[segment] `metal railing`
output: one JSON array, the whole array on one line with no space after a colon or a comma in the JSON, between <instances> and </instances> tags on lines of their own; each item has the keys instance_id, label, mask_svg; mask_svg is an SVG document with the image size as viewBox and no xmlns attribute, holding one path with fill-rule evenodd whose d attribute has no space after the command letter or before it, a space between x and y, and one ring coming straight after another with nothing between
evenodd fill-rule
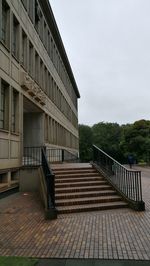
<instances>
[{"instance_id":1,"label":"metal railing","mask_svg":"<svg viewBox=\"0 0 150 266\"><path fill-rule=\"evenodd\" d=\"M41 160L41 151L42 147L38 147L40 146L36 147L24 147L23 158L23 166L37 166L41 165L42 161Z\"/></svg>"},{"instance_id":2,"label":"metal railing","mask_svg":"<svg viewBox=\"0 0 150 266\"><path fill-rule=\"evenodd\" d=\"M46 147L24 147L23 162L23 166L28 167L40 167L41 165L43 172L43 178L45 186L44 192L45 202L45 217L48 219L52 219L57 218L57 211L55 207L55 176L52 171L50 167L50 164L47 159L46 151Z\"/></svg>"},{"instance_id":3,"label":"metal railing","mask_svg":"<svg viewBox=\"0 0 150 266\"><path fill-rule=\"evenodd\" d=\"M41 150L42 163L42 167L45 178L47 189L47 209L55 209L55 176L52 171L47 160L45 150L43 147Z\"/></svg>"},{"instance_id":4,"label":"metal railing","mask_svg":"<svg viewBox=\"0 0 150 266\"><path fill-rule=\"evenodd\" d=\"M80 159L78 159L78 155L76 154L71 153L71 152L64 149L51 148L47 148L46 150L46 154L47 156L48 162L54 163L65 162L76 162Z\"/></svg>"},{"instance_id":5,"label":"metal railing","mask_svg":"<svg viewBox=\"0 0 150 266\"><path fill-rule=\"evenodd\" d=\"M75 154L67 150L63 149L52 148L48 148L44 147L44 149L46 153L46 157L49 163L53 163L70 162L79 162L78 154L77 153ZM38 166L42 164L41 157L41 151L43 147L39 147L24 147L23 160L23 166Z\"/></svg>"},{"instance_id":6,"label":"metal railing","mask_svg":"<svg viewBox=\"0 0 150 266\"><path fill-rule=\"evenodd\" d=\"M137 210L145 210L145 204L142 199L141 175L141 171L131 170L129 170L122 165L110 156L100 149L97 146L93 145L93 161L94 165L107 179L113 186L128 202L131 207Z\"/></svg>"}]
</instances>

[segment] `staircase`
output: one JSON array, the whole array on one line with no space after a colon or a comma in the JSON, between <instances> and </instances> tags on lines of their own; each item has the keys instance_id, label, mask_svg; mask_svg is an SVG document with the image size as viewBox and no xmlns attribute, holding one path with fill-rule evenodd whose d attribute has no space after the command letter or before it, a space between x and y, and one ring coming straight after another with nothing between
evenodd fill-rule
<instances>
[{"instance_id":1,"label":"staircase","mask_svg":"<svg viewBox=\"0 0 150 266\"><path fill-rule=\"evenodd\" d=\"M122 197L118 196L116 192L100 174L93 168L89 165L82 167L77 167L77 164L73 164L76 166L68 167L54 167L53 171L55 175L55 195L56 207L58 211L58 214L70 213L83 212L103 210L112 209L123 208L128 206L126 202L122 201Z\"/></svg>"}]
</instances>

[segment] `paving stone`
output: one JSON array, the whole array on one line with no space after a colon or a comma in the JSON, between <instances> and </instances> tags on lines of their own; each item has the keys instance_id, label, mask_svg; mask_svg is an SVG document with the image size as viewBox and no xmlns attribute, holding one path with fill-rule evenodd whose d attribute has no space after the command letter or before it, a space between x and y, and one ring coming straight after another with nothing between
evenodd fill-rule
<instances>
[{"instance_id":1,"label":"paving stone","mask_svg":"<svg viewBox=\"0 0 150 266\"><path fill-rule=\"evenodd\" d=\"M87 259L91 258L96 259L104 259L110 259L111 263L106 265L136 266L141 265L146 266L150 264L150 192L150 167L143 170L142 178L143 194L143 198L146 204L146 212L137 212L130 209L124 209L101 211L97 211L90 213L67 214L59 215L57 220L49 221L44 220L44 215L43 208L37 194L27 193L18 193L0 200L0 256L23 256L41 258L64 258L68 259L79 258ZM101 260L94 260L95 265L103 265ZM79 266L78 263L73 265Z\"/></svg>"}]
</instances>

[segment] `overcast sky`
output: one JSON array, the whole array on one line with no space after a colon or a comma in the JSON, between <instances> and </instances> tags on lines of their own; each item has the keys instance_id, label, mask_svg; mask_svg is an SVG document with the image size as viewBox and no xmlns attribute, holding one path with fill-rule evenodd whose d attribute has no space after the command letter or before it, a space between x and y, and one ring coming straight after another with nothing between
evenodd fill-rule
<instances>
[{"instance_id":1,"label":"overcast sky","mask_svg":"<svg viewBox=\"0 0 150 266\"><path fill-rule=\"evenodd\" d=\"M79 89L81 97L79 101L79 123L90 125L101 121L108 122L116 122L120 124L131 123L140 119L150 119L150 0L50 0L50 1L59 30Z\"/></svg>"}]
</instances>

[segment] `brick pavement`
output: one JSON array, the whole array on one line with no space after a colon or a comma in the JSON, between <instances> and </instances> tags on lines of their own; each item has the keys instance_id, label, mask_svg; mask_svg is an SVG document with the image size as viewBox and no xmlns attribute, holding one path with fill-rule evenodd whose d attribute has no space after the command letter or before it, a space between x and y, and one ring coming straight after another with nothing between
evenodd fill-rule
<instances>
[{"instance_id":1,"label":"brick pavement","mask_svg":"<svg viewBox=\"0 0 150 266\"><path fill-rule=\"evenodd\" d=\"M43 258L84 258L117 259L146 260L150 260L150 181L150 169L146 169L143 173L142 181L143 187L144 200L146 203L146 212L138 212L128 209L121 209L87 213L77 214L68 214L60 215L57 220L49 221L44 221L44 215L41 204L36 194L26 193L18 193L0 200L0 255L11 256L23 256Z\"/></svg>"}]
</instances>

